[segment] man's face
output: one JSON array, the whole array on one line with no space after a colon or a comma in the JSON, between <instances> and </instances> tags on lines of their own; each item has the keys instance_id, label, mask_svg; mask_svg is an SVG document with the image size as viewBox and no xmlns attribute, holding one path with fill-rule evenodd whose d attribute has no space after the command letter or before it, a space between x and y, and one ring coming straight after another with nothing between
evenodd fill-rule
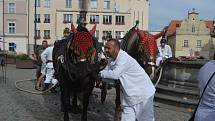
<instances>
[{"instance_id":1,"label":"man's face","mask_svg":"<svg viewBox=\"0 0 215 121\"><path fill-rule=\"evenodd\" d=\"M45 48L49 45L48 44L47 42L42 42L42 47Z\"/></svg>"},{"instance_id":2,"label":"man's face","mask_svg":"<svg viewBox=\"0 0 215 121\"><path fill-rule=\"evenodd\" d=\"M161 46L164 47L165 45L165 43L161 43Z\"/></svg>"},{"instance_id":3,"label":"man's face","mask_svg":"<svg viewBox=\"0 0 215 121\"><path fill-rule=\"evenodd\" d=\"M116 52L116 47L113 41L108 41L105 46L105 53L108 57L115 58Z\"/></svg>"}]
</instances>

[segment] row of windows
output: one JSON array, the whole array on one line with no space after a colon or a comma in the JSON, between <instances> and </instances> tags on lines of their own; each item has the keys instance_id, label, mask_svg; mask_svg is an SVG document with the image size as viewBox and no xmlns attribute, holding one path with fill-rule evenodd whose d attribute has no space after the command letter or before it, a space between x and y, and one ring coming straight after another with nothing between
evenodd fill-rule
<instances>
[{"instance_id":1,"label":"row of windows","mask_svg":"<svg viewBox=\"0 0 215 121\"><path fill-rule=\"evenodd\" d=\"M50 39L51 38L50 35L50 30L44 30L44 34L43 39ZM41 38L40 34L41 36L41 31L40 30L36 30L35 33L34 39L35 38L36 39L40 39Z\"/></svg>"},{"instance_id":2,"label":"row of windows","mask_svg":"<svg viewBox=\"0 0 215 121\"><path fill-rule=\"evenodd\" d=\"M44 14L44 23L50 23L50 14ZM35 17L35 21L36 23L40 23L41 21L41 15L40 14L36 14Z\"/></svg>"},{"instance_id":3,"label":"row of windows","mask_svg":"<svg viewBox=\"0 0 215 121\"><path fill-rule=\"evenodd\" d=\"M10 2L9 4L8 2L8 13L15 13L16 11L16 4L14 2ZM90 4L92 9L97 9L98 7L98 0L91 0ZM44 7L46 8L50 8L51 6L51 0L44 0ZM104 9L110 9L110 0L104 0ZM71 8L72 6L72 0L66 0L65 3L65 7L67 8ZM86 8L87 7L83 5L86 5L82 3L84 3L84 0L79 0L79 8L82 9ZM35 0L35 3L36 7L41 7L41 0Z\"/></svg>"},{"instance_id":4,"label":"row of windows","mask_svg":"<svg viewBox=\"0 0 215 121\"><path fill-rule=\"evenodd\" d=\"M106 40L107 38L111 36L112 38L112 31L102 31L102 40ZM124 35L124 31L115 31L115 38L118 39L122 38ZM97 30L94 35L98 40L99 38L99 31Z\"/></svg>"},{"instance_id":5,"label":"row of windows","mask_svg":"<svg viewBox=\"0 0 215 121\"><path fill-rule=\"evenodd\" d=\"M197 48L201 48L202 46L202 40L197 40L196 46ZM183 43L183 47L189 47L189 40L184 40Z\"/></svg>"},{"instance_id":6,"label":"row of windows","mask_svg":"<svg viewBox=\"0 0 215 121\"><path fill-rule=\"evenodd\" d=\"M71 23L73 20L73 14L63 14L63 23ZM115 16L115 21L116 25L124 25L125 23L125 17L123 16ZM112 16L110 15L103 15L103 23L106 24L112 24ZM97 23L98 25L99 21L99 15L90 15L90 23ZM50 23L50 14L44 14L44 23ZM40 23L41 21L41 16L40 14L36 14L35 17L35 21L36 23ZM77 17L78 19L80 15L78 13Z\"/></svg>"},{"instance_id":7,"label":"row of windows","mask_svg":"<svg viewBox=\"0 0 215 121\"><path fill-rule=\"evenodd\" d=\"M90 5L91 9L97 9L98 7L98 0L90 0ZM104 0L103 3L103 8L106 9L110 9L110 0ZM72 0L65 0L65 7L68 8L72 8ZM77 0L79 1L79 5L78 3L80 9L83 9L87 7L83 5L87 5L83 3L87 0ZM50 4L51 0L44 0L44 7L50 8ZM35 1L36 3L36 7L41 7L41 0L37 0Z\"/></svg>"},{"instance_id":8,"label":"row of windows","mask_svg":"<svg viewBox=\"0 0 215 121\"><path fill-rule=\"evenodd\" d=\"M123 16L115 16L115 21L116 25L124 25L125 23L125 17ZM69 23L73 21L73 15L71 14L64 14L63 17L64 18L63 23ZM103 24L112 24L112 16L110 15L103 15ZM99 24L99 15L90 15L90 21L89 19L90 23L95 23ZM78 19L80 15L78 13L77 17Z\"/></svg>"},{"instance_id":9,"label":"row of windows","mask_svg":"<svg viewBox=\"0 0 215 121\"><path fill-rule=\"evenodd\" d=\"M44 0L44 7L49 8L50 8L50 6L51 0ZM41 0L35 0L36 6L37 7L41 7Z\"/></svg>"}]
</instances>

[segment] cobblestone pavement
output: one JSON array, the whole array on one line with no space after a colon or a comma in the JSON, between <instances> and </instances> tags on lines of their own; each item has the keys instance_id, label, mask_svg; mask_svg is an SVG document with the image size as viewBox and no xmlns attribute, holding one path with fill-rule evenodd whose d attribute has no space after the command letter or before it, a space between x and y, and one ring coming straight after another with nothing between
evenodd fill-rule
<instances>
[{"instance_id":1,"label":"cobblestone pavement","mask_svg":"<svg viewBox=\"0 0 215 121\"><path fill-rule=\"evenodd\" d=\"M35 69L15 69L15 65L8 65L7 72L7 80L6 84L0 82L0 121L62 121L63 117L63 113L60 112L60 98L59 100L60 95L59 93L53 94L55 93L51 93L44 95L37 95L24 92L17 90L14 85L14 81L25 79L31 79L35 77ZM91 98L88 114L88 121L112 121L114 112L114 98L115 98L113 89L109 90L107 95L108 99L106 100L105 104L102 105L99 100L100 90L95 89ZM156 121L187 121L190 115L186 109L180 108L159 103L155 103L155 113ZM28 82L20 83L19 86L25 89L34 91L34 81L30 81ZM70 114L71 121L80 121L80 115L79 115ZM2 79L1 74L0 79Z\"/></svg>"}]
</instances>

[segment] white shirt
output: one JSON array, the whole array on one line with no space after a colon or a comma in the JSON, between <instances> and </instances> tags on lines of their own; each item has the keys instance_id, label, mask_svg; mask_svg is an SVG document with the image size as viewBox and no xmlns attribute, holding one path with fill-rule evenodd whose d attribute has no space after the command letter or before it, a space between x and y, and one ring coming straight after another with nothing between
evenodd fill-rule
<instances>
[{"instance_id":1,"label":"white shirt","mask_svg":"<svg viewBox=\"0 0 215 121\"><path fill-rule=\"evenodd\" d=\"M149 98L154 95L155 91L155 88L149 77L143 68L139 65L135 59L134 59L124 51L120 50L117 57L115 61L109 60L109 62L105 69L100 72L102 78L116 79L117 81L119 78L121 85L121 104L125 106L131 106L139 103Z\"/></svg>"},{"instance_id":2,"label":"white shirt","mask_svg":"<svg viewBox=\"0 0 215 121\"><path fill-rule=\"evenodd\" d=\"M49 60L53 61L52 60L52 54L54 46L50 46L52 47L48 47L42 52L41 57L41 59L44 64Z\"/></svg>"},{"instance_id":3,"label":"white shirt","mask_svg":"<svg viewBox=\"0 0 215 121\"><path fill-rule=\"evenodd\" d=\"M163 49L161 46L158 46L159 53L158 56L160 57L164 57L168 58L172 57L172 53L171 48L169 45L165 45Z\"/></svg>"}]
</instances>

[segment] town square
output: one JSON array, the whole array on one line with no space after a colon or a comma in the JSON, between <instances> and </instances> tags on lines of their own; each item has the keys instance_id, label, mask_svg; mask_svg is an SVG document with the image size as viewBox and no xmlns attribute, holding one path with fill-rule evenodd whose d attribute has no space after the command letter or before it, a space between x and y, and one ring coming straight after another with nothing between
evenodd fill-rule
<instances>
[{"instance_id":1,"label":"town square","mask_svg":"<svg viewBox=\"0 0 215 121\"><path fill-rule=\"evenodd\" d=\"M0 0L0 117L0 121L213 121L215 117L214 106L215 90L215 17L213 14L213 7L214 1L210 0L175 0L171 1L165 0L161 1L151 0Z\"/></svg>"}]
</instances>

